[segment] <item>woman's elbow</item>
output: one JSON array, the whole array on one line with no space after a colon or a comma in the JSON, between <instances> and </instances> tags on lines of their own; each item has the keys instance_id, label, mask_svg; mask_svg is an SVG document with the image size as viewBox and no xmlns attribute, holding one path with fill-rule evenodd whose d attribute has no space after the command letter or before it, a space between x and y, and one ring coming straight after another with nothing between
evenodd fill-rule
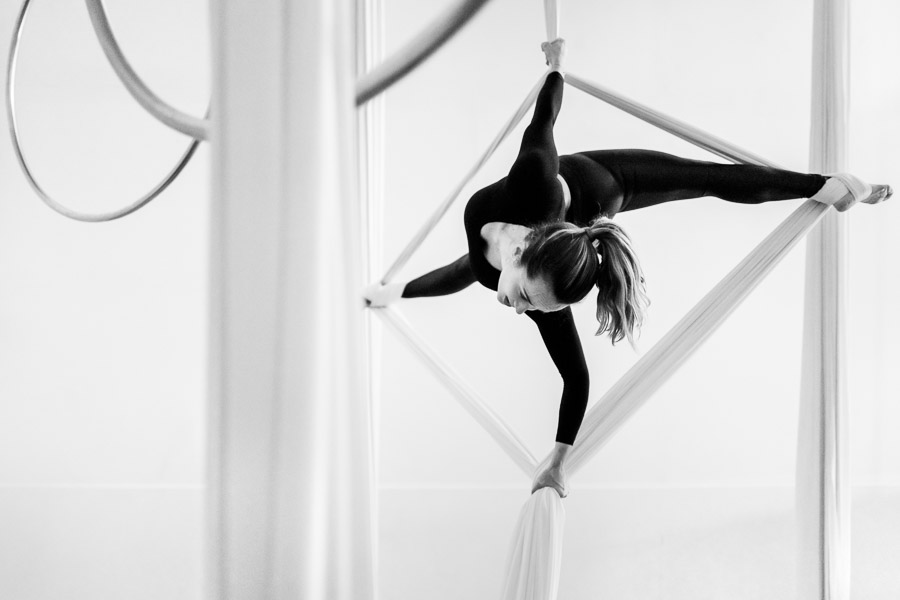
<instances>
[{"instance_id":1,"label":"woman's elbow","mask_svg":"<svg viewBox=\"0 0 900 600\"><path fill-rule=\"evenodd\" d=\"M561 373L565 384L580 388L589 389L590 383L590 378L589 371L585 365L581 367L575 367L567 369Z\"/></svg>"}]
</instances>

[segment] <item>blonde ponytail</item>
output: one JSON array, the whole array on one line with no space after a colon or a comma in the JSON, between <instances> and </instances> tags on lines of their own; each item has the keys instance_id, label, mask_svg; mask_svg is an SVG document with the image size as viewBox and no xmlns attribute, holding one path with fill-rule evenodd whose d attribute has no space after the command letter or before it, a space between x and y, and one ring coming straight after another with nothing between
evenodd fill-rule
<instances>
[{"instance_id":1,"label":"blonde ponytail","mask_svg":"<svg viewBox=\"0 0 900 600\"><path fill-rule=\"evenodd\" d=\"M587 237L592 240L601 258L596 281L598 289L596 315L599 325L596 336L608 332L614 344L625 338L634 346L634 332L638 330L642 324L649 300L641 267L629 237L622 228L606 217L599 217L589 227L586 233Z\"/></svg>"},{"instance_id":2,"label":"blonde ponytail","mask_svg":"<svg viewBox=\"0 0 900 600\"><path fill-rule=\"evenodd\" d=\"M649 302L639 261L632 248L630 239L621 227L605 217L600 217L584 228L568 222L549 222L536 227L526 239L527 245L520 259L529 277L543 277L548 281L557 300L563 304L574 304L586 297L595 285L598 289L596 316L600 326L596 335L608 332L614 344L625 338L634 346L634 331L640 327Z\"/></svg>"}]
</instances>

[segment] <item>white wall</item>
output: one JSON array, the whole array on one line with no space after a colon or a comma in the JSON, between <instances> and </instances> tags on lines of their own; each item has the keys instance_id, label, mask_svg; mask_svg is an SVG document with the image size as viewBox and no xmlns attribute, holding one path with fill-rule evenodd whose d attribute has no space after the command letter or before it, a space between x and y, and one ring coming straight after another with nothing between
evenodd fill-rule
<instances>
[{"instance_id":1,"label":"white wall","mask_svg":"<svg viewBox=\"0 0 900 600\"><path fill-rule=\"evenodd\" d=\"M561 597L724 597L747 598L782 597L793 591L792 503L798 405L804 247L795 250L731 319L571 483ZM804 170L807 162L812 2L737 2L637 0L633 2L563 2L561 33L568 41L570 70L717 134L789 168ZM507 544L530 483L390 332L384 342L385 366L380 453L383 598L489 596L498 593ZM387 93L386 260L393 259L433 208L471 166L542 71L543 3L497 0L429 64ZM852 212L852 314L850 347L854 484L854 595L889 599L900 593L900 578L887 566L898 557L900 465L898 382L891 366L900 356L896 307L900 283L892 258L900 257L890 231L898 225L898 207L891 204ZM404 302L400 307L421 333L492 404L537 455L547 452L555 434L560 382L532 324L494 301L493 293L476 285L455 297ZM798 201L750 208L707 199L619 215L642 257L653 303L640 345L647 350L742 257L798 205ZM898 9L888 1L854 2L851 168L870 181L900 181L895 139L900 86L887 75L897 69L898 44L888 26ZM560 153L599 148L643 147L709 160L709 155L568 87L555 135ZM593 376L592 403L638 358L627 346L612 348L606 339L591 339L594 323L589 301L575 311ZM461 220L466 193L400 277L407 280L466 252ZM387 2L388 49L396 47L439 10L434 3ZM521 126L467 193L506 174L517 149Z\"/></svg>"},{"instance_id":2,"label":"white wall","mask_svg":"<svg viewBox=\"0 0 900 600\"><path fill-rule=\"evenodd\" d=\"M11 600L200 598L202 565L208 231L208 157L204 147L164 196L130 217L108 224L77 224L47 209L31 190L14 159L11 143L0 143L0 597ZM136 105L115 77L95 39L83 2L45 0L33 3L20 56L18 94L24 150L49 193L82 210L107 210L136 200L165 175L185 149L186 139L155 122ZM199 116L205 110L209 89L207 6L205 2L129 2L106 0L109 17L125 53L150 86L165 99ZM0 38L6 50L20 7L18 1L0 3Z\"/></svg>"},{"instance_id":3,"label":"white wall","mask_svg":"<svg viewBox=\"0 0 900 600\"><path fill-rule=\"evenodd\" d=\"M130 218L104 225L71 223L43 206L27 185L7 143L0 146L0 597L12 599L201 597L207 270L208 166L205 148L162 198ZM800 247L570 486L562 597L766 597L789 594L792 584L790 521L797 406L803 252ZM569 1L563 7L562 32L569 40L569 68L798 170L806 165L811 2ZM387 332L381 436L381 598L492 596L497 592L507 542L529 484L407 352ZM49 190L83 209L100 210L130 202L163 177L186 143L144 114L124 92L99 52L82 3L46 0L34 4L21 59L19 85L25 151ZM462 35L388 95L386 258L393 258L415 228L477 157L541 72L542 7L538 0L493 0ZM854 407L854 596L896 599L900 499L897 382L900 285L896 268L898 207L856 208L852 215L853 316L850 358ZM430 341L485 395L538 455L550 447L560 386L532 325L496 303L488 291L474 286L457 297L404 303L402 309ZM748 208L705 200L619 216L642 253L654 302L641 346L648 348L796 204ZM107 3L110 19L127 55L155 91L180 108L201 115L209 89L207 10L204 2ZM863 177L900 184L896 68L896 6L888 0L855 0L852 166ZM561 152L607 147L648 147L702 159L706 155L569 88L556 133ZM577 312L592 370L594 400L637 359L630 349L592 338L592 312L587 304ZM460 202L404 273L408 278L464 253ZM394 49L449 2L387 1L388 47ZM475 183L481 185L503 176L516 152L511 140ZM0 33L10 34L19 6L5 2L0 10Z\"/></svg>"}]
</instances>

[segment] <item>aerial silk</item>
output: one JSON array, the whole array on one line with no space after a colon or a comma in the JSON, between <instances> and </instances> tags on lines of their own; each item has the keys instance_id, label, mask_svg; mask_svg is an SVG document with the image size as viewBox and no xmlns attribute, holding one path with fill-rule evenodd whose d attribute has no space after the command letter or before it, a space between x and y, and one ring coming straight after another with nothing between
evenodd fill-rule
<instances>
[{"instance_id":1,"label":"aerial silk","mask_svg":"<svg viewBox=\"0 0 900 600\"><path fill-rule=\"evenodd\" d=\"M802 204L717 285L615 384L587 414L568 462L568 471L573 474L610 439L619 429L678 369L727 318L779 262L819 221L830 209L826 205L810 200ZM532 546L562 539L548 533L559 523L546 505L541 508L533 496L524 507L515 541L523 546L513 552L512 565L527 562L530 573L523 584L521 572L509 567L505 590L536 589L546 583L556 581L555 553L540 551ZM376 310L425 361L456 395L463 404L526 472L533 460L515 436L492 412L487 404L468 391L453 371L435 356L403 321L394 308ZM737 162L771 164L739 148L656 111L639 106L641 117L654 124L666 123L669 128L677 128L681 137ZM414 239L383 281L399 268L425 238L461 190L509 132L533 99L531 93L482 158ZM577 81L577 87L593 94L598 88L568 74L567 81ZM533 531L543 531L546 535L534 535ZM555 597L555 592L544 597Z\"/></svg>"},{"instance_id":2,"label":"aerial silk","mask_svg":"<svg viewBox=\"0 0 900 600\"><path fill-rule=\"evenodd\" d=\"M846 243L848 219L832 211L808 238L803 360L797 453L796 501L798 549L797 600L850 600L850 487L848 434L849 402L844 368L847 259ZM810 169L815 172L843 171L846 167L849 66L849 9L847 0L816 0L814 8Z\"/></svg>"},{"instance_id":3,"label":"aerial silk","mask_svg":"<svg viewBox=\"0 0 900 600\"><path fill-rule=\"evenodd\" d=\"M542 488L530 496L521 510L508 554L504 587L501 596L501 600L555 600L557 596L562 560L562 550L565 521L565 511L562 500L553 488Z\"/></svg>"},{"instance_id":4,"label":"aerial silk","mask_svg":"<svg viewBox=\"0 0 900 600\"><path fill-rule=\"evenodd\" d=\"M373 485L368 405L365 391L363 321L358 290L362 285L362 249L358 235L334 245L331 231L359 231L354 161L353 58L352 12L347 2L319 0L300 3L284 0L278 4L213 2L211 17L216 62L211 226L209 460L208 486L210 535L207 581L211 598L284 600L371 600L376 598L371 533ZM309 52L308 48L329 48L327 52Z\"/></svg>"},{"instance_id":5,"label":"aerial silk","mask_svg":"<svg viewBox=\"0 0 900 600\"><path fill-rule=\"evenodd\" d=\"M839 359L843 336L839 318L843 307L840 260L843 252L831 241L840 220L832 211L822 229L811 236L806 333L801 424L798 455L798 505L801 515L800 598L849 599L849 547L846 445L838 443L845 437L846 413ZM587 414L568 462L569 473L574 473L590 459L730 315L787 253L829 213L829 206L809 200L801 205L748 255L615 384ZM544 488L531 495L521 510L509 551L501 599L506 600L554 600L558 593L565 514L562 500L552 488ZM846 0L817 0L814 69L813 152L842 152L843 119L843 69L846 64L845 45L839 29L846 26ZM392 307L376 311L450 388L462 404L527 474L535 460L510 429L425 345ZM717 137L569 73L566 82L649 123L733 162L778 166ZM528 109L543 81L539 82L470 172L420 230L381 280L386 284L407 261L473 177ZM559 11L556 0L544 0L548 40L558 36ZM812 172L840 171L843 160L813 159Z\"/></svg>"},{"instance_id":6,"label":"aerial silk","mask_svg":"<svg viewBox=\"0 0 900 600\"><path fill-rule=\"evenodd\" d=\"M609 440L618 430L651 396L701 345L725 320L791 249L823 216L829 207L814 201L807 201L800 206L723 279L610 389L587 414L568 462L569 472L575 472Z\"/></svg>"}]
</instances>

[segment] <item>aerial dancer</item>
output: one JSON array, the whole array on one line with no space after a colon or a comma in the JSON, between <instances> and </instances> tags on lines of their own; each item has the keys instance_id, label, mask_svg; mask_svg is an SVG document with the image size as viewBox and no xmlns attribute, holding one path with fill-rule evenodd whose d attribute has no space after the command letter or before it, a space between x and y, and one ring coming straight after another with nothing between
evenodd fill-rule
<instances>
[{"instance_id":1,"label":"aerial dancer","mask_svg":"<svg viewBox=\"0 0 900 600\"><path fill-rule=\"evenodd\" d=\"M891 197L891 186L866 184L851 174L804 174L762 166L723 164L686 159L650 150L598 150L558 156L552 130L562 103L564 76L561 66L565 51L564 39L542 44L550 71L539 94L531 123L525 130L517 158L506 177L476 192L468 202L463 216L469 252L452 263L410 281L369 286L364 294L369 307L385 306L402 298L438 296L458 292L476 281L496 292L498 301L533 320L563 381L555 446L534 477L532 491L551 486L563 497L567 496L565 462L583 420L588 401L589 373L570 307L597 288L596 315L599 325L596 335L608 333L613 343L626 339L632 343L649 303L640 264L627 234L612 220L616 214L678 200L712 196L731 202L751 204L807 197L845 211L858 202L875 204Z\"/></svg>"}]
</instances>

